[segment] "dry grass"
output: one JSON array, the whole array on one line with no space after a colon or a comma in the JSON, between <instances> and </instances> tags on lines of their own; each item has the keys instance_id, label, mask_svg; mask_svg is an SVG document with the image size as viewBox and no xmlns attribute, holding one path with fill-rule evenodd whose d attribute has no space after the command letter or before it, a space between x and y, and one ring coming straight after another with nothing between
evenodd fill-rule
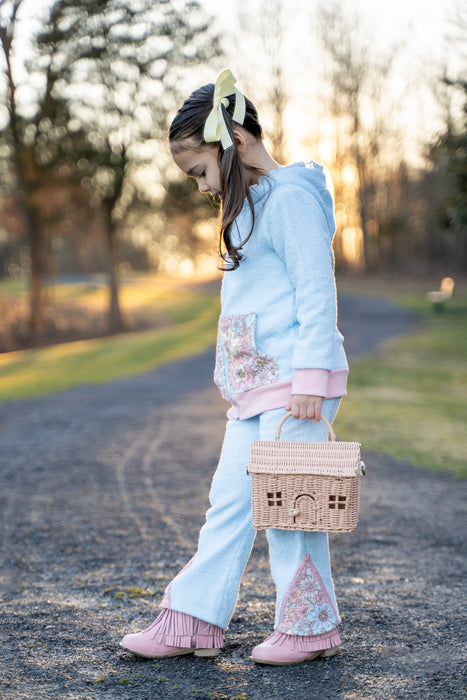
<instances>
[{"instance_id":1,"label":"dry grass","mask_svg":"<svg viewBox=\"0 0 467 700\"><path fill-rule=\"evenodd\" d=\"M0 354L0 400L12 400L49 393L85 383L100 383L121 377L143 372L170 361L205 350L215 342L219 305L216 284L212 289L204 285L183 283L172 279L141 278L122 287L122 304L127 318L131 315L133 326L152 328L112 336L58 343L44 347L33 348ZM63 295L66 300L64 304L72 303L74 312L89 320L94 312L103 317L104 291L101 287L90 289L83 285L68 287ZM22 298L20 290L15 298ZM145 320L137 324L138 317ZM75 295L73 302L68 301Z\"/></svg>"},{"instance_id":2,"label":"dry grass","mask_svg":"<svg viewBox=\"0 0 467 700\"><path fill-rule=\"evenodd\" d=\"M31 336L28 325L28 293L26 279L4 280L0 282L0 353L35 347L44 347L59 343L108 336L108 313L109 299L107 285L103 277L95 276L80 282L44 287L43 299L44 303L43 323L40 330ZM189 320L195 316L200 297L205 293L210 297L214 291L209 289L209 280L185 281L159 275L141 275L124 278L120 290L120 301L125 332L129 332L166 327L176 322Z\"/></svg>"}]
</instances>

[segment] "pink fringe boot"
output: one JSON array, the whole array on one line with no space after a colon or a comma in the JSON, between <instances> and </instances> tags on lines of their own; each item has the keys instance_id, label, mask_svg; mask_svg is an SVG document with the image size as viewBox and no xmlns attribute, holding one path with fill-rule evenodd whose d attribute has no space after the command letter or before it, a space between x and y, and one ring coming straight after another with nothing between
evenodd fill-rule
<instances>
[{"instance_id":1,"label":"pink fringe boot","mask_svg":"<svg viewBox=\"0 0 467 700\"><path fill-rule=\"evenodd\" d=\"M253 649L250 658L257 663L273 665L286 665L297 664L307 660L311 660L320 657L330 657L338 654L341 641L337 627L329 632L313 636L288 635L277 631L273 632L264 642Z\"/></svg>"},{"instance_id":2,"label":"pink fringe boot","mask_svg":"<svg viewBox=\"0 0 467 700\"><path fill-rule=\"evenodd\" d=\"M192 653L199 657L213 657L218 655L220 650L224 645L222 628L181 612L165 608L148 628L139 633L125 635L120 644L123 648L145 658L164 658Z\"/></svg>"}]
</instances>

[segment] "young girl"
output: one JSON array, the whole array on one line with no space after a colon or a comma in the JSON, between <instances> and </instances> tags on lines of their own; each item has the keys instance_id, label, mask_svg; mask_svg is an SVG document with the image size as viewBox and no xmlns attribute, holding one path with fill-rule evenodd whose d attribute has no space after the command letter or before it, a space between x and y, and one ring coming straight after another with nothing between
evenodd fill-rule
<instances>
[{"instance_id":1,"label":"young girl","mask_svg":"<svg viewBox=\"0 0 467 700\"><path fill-rule=\"evenodd\" d=\"M284 440L325 441L328 433L320 415L332 422L342 396L346 394L347 363L342 344L343 339L336 326L336 302L332 242L335 228L332 199L322 167L314 162L280 166L267 154L255 106L235 87L236 80L230 71L222 72L215 83L197 89L179 109L170 127L169 144L175 163L188 176L195 177L201 193L210 193L221 200L221 254L225 263L214 382L231 405L221 456L212 484L209 509L199 537L198 552L167 587L156 622L142 632L125 636L120 645L141 657L160 658L191 653L209 658L218 654L237 599L240 581L256 534L252 526L250 477L245 470L253 440L271 440L284 410L291 410L295 421L288 419L281 432ZM339 642L339 618L331 574L327 533L267 530L272 574L277 588L274 632L251 652L251 659L260 664L292 664L337 653Z\"/></svg>"}]
</instances>

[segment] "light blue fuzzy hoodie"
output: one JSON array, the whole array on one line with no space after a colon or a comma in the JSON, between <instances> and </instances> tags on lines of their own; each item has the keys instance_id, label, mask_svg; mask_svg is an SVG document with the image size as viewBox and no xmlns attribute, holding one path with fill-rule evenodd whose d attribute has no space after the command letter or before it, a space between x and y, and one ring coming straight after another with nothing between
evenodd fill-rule
<instances>
[{"instance_id":1,"label":"light blue fuzzy hoodie","mask_svg":"<svg viewBox=\"0 0 467 700\"><path fill-rule=\"evenodd\" d=\"M216 363L214 378L223 396L233 404L228 414L235 418L246 419L267 410L286 406L292 393L334 398L345 394L348 369L342 337L337 328L337 309L332 240L335 230L333 201L322 165L311 162L277 167L250 189L255 209L255 227L252 235L242 249L243 258L238 269L225 273L222 288L222 310L219 324ZM232 228L232 239L235 244L246 238L252 225L249 205L247 201Z\"/></svg>"}]
</instances>

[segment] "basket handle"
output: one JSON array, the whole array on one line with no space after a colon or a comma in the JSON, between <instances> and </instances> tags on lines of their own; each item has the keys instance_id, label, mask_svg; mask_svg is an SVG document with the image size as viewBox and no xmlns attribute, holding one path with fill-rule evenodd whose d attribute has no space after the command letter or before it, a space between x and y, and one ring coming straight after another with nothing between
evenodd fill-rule
<instances>
[{"instance_id":1,"label":"basket handle","mask_svg":"<svg viewBox=\"0 0 467 700\"><path fill-rule=\"evenodd\" d=\"M287 412L280 421L277 427L275 435L275 439L278 440L280 439L281 429L286 420L292 416L292 412ZM321 419L327 427L328 431L328 438L330 437L332 441L336 441L336 435L334 431L330 422L321 414Z\"/></svg>"}]
</instances>

